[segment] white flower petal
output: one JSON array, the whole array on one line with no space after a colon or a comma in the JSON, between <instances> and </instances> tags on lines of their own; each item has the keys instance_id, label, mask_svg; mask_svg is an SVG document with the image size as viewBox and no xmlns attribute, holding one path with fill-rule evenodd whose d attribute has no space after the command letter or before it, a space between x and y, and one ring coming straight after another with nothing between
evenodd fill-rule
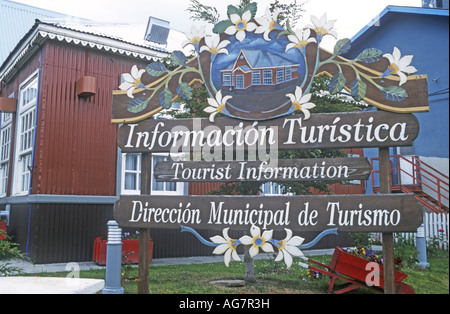
<instances>
[{"instance_id":1,"label":"white flower petal","mask_svg":"<svg viewBox=\"0 0 450 314\"><path fill-rule=\"evenodd\" d=\"M209 105L213 107L217 108L219 105L215 99L209 98L207 100Z\"/></svg>"},{"instance_id":2,"label":"white flower petal","mask_svg":"<svg viewBox=\"0 0 450 314\"><path fill-rule=\"evenodd\" d=\"M129 98L134 98L133 91L134 93L135 88L133 87L129 89L128 88L127 95Z\"/></svg>"},{"instance_id":3,"label":"white flower petal","mask_svg":"<svg viewBox=\"0 0 450 314\"><path fill-rule=\"evenodd\" d=\"M217 111L213 113L209 116L209 121L212 123L214 123L215 117L218 113Z\"/></svg>"},{"instance_id":4,"label":"white flower petal","mask_svg":"<svg viewBox=\"0 0 450 314\"><path fill-rule=\"evenodd\" d=\"M235 34L237 30L235 26L236 25L231 25L233 26L229 26L225 31L225 33L229 35L233 35Z\"/></svg>"},{"instance_id":5,"label":"white flower petal","mask_svg":"<svg viewBox=\"0 0 450 314\"><path fill-rule=\"evenodd\" d=\"M240 238L239 241L244 245L249 245L253 244L253 238L252 238L248 236L244 236Z\"/></svg>"},{"instance_id":6,"label":"white flower petal","mask_svg":"<svg viewBox=\"0 0 450 314\"><path fill-rule=\"evenodd\" d=\"M407 82L407 77L403 72L399 72L398 75L400 77L400 81L399 86L400 86Z\"/></svg>"},{"instance_id":7,"label":"white flower petal","mask_svg":"<svg viewBox=\"0 0 450 314\"><path fill-rule=\"evenodd\" d=\"M122 76L122 77L126 82L130 83L134 83L135 79L133 78L131 74L125 73Z\"/></svg>"},{"instance_id":8,"label":"white flower petal","mask_svg":"<svg viewBox=\"0 0 450 314\"><path fill-rule=\"evenodd\" d=\"M278 262L282 260L283 258L283 250L279 250L279 252L276 258L275 259L276 262Z\"/></svg>"},{"instance_id":9,"label":"white flower petal","mask_svg":"<svg viewBox=\"0 0 450 314\"><path fill-rule=\"evenodd\" d=\"M215 236L210 238L212 242L219 244L224 244L228 242L226 239L220 236Z\"/></svg>"},{"instance_id":10,"label":"white flower petal","mask_svg":"<svg viewBox=\"0 0 450 314\"><path fill-rule=\"evenodd\" d=\"M211 107L206 107L204 110L204 112L208 113L212 113L217 111L217 108Z\"/></svg>"},{"instance_id":11,"label":"white flower petal","mask_svg":"<svg viewBox=\"0 0 450 314\"><path fill-rule=\"evenodd\" d=\"M290 238L290 240L287 240L287 244L291 246L297 246L297 247L301 245L304 241L305 239L301 237L297 236Z\"/></svg>"},{"instance_id":12,"label":"white flower petal","mask_svg":"<svg viewBox=\"0 0 450 314\"><path fill-rule=\"evenodd\" d=\"M259 248L254 246L252 246L249 250L250 257L252 258L259 254Z\"/></svg>"},{"instance_id":13,"label":"white flower petal","mask_svg":"<svg viewBox=\"0 0 450 314\"><path fill-rule=\"evenodd\" d=\"M257 27L257 25L255 23L251 22L247 24L247 26L246 30L249 32L253 32Z\"/></svg>"},{"instance_id":14,"label":"white flower petal","mask_svg":"<svg viewBox=\"0 0 450 314\"><path fill-rule=\"evenodd\" d=\"M227 250L229 251L226 251L224 257L224 261L226 266L229 267L229 265L231 258L231 250Z\"/></svg>"},{"instance_id":15,"label":"white flower petal","mask_svg":"<svg viewBox=\"0 0 450 314\"><path fill-rule=\"evenodd\" d=\"M236 35L236 39L241 42L246 38L246 34L245 31L238 31Z\"/></svg>"},{"instance_id":16,"label":"white flower petal","mask_svg":"<svg viewBox=\"0 0 450 314\"><path fill-rule=\"evenodd\" d=\"M235 14L231 14L230 16L230 20L231 20L233 24L235 24L242 19L241 18L239 15Z\"/></svg>"},{"instance_id":17,"label":"white flower petal","mask_svg":"<svg viewBox=\"0 0 450 314\"><path fill-rule=\"evenodd\" d=\"M274 252L273 246L269 243L266 243L261 247L263 251L267 253L271 253Z\"/></svg>"},{"instance_id":18,"label":"white flower petal","mask_svg":"<svg viewBox=\"0 0 450 314\"><path fill-rule=\"evenodd\" d=\"M246 22L250 21L250 20L252 16L251 12L248 9L242 16L242 20L246 21Z\"/></svg>"},{"instance_id":19,"label":"white flower petal","mask_svg":"<svg viewBox=\"0 0 450 314\"><path fill-rule=\"evenodd\" d=\"M256 226L252 225L251 230L250 228L250 232L253 237L253 238L261 236L260 235L260 228Z\"/></svg>"},{"instance_id":20,"label":"white flower petal","mask_svg":"<svg viewBox=\"0 0 450 314\"><path fill-rule=\"evenodd\" d=\"M228 244L221 244L219 245L214 249L213 254L217 255L221 255L222 254L227 250L229 249Z\"/></svg>"},{"instance_id":21,"label":"white flower petal","mask_svg":"<svg viewBox=\"0 0 450 314\"><path fill-rule=\"evenodd\" d=\"M127 90L134 86L133 84L128 82L125 82L123 83L119 86L120 91L121 90Z\"/></svg>"},{"instance_id":22,"label":"white flower petal","mask_svg":"<svg viewBox=\"0 0 450 314\"><path fill-rule=\"evenodd\" d=\"M235 261L241 261L241 260L239 256L235 250L229 250L232 251L232 256Z\"/></svg>"},{"instance_id":23,"label":"white flower petal","mask_svg":"<svg viewBox=\"0 0 450 314\"><path fill-rule=\"evenodd\" d=\"M264 231L262 237L263 239L264 237L265 241L268 241L272 239L273 234L273 230L269 230L271 231Z\"/></svg>"},{"instance_id":24,"label":"white flower petal","mask_svg":"<svg viewBox=\"0 0 450 314\"><path fill-rule=\"evenodd\" d=\"M291 256L288 252L285 251L284 254L284 260L288 269L289 268L293 265L292 264L293 260Z\"/></svg>"},{"instance_id":25,"label":"white flower petal","mask_svg":"<svg viewBox=\"0 0 450 314\"><path fill-rule=\"evenodd\" d=\"M303 256L303 254L301 250L297 247L296 246L292 246L288 245L290 246L286 246L286 248L285 248L287 252L292 255L297 257L302 256Z\"/></svg>"}]
</instances>

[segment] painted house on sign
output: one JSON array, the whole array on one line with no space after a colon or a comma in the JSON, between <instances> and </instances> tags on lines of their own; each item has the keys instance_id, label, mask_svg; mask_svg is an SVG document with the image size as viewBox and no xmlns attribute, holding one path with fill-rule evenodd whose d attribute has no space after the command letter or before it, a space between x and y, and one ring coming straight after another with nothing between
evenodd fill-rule
<instances>
[{"instance_id":1,"label":"painted house on sign","mask_svg":"<svg viewBox=\"0 0 450 314\"><path fill-rule=\"evenodd\" d=\"M245 95L254 92L271 92L276 91L297 83L299 77L298 70L299 64L295 64L291 61L283 57L265 50L256 50L244 49L240 51L234 63L221 71L222 79L222 89L226 91L239 95Z\"/></svg>"}]
</instances>

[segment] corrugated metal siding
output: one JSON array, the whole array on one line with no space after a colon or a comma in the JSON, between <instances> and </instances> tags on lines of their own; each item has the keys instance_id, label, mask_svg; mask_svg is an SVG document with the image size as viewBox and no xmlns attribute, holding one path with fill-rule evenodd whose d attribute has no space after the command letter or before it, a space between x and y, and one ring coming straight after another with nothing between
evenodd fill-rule
<instances>
[{"instance_id":1,"label":"corrugated metal siding","mask_svg":"<svg viewBox=\"0 0 450 314\"><path fill-rule=\"evenodd\" d=\"M86 48L50 41L43 48L40 98L39 111L36 141L35 166L33 173L32 194L95 195L115 196L117 147L116 142L117 126L110 124L112 97L112 91L118 87L120 74L129 72L136 60L95 51ZM76 83L82 76L93 76L97 78L97 94L89 98L81 98L76 95Z\"/></svg>"},{"instance_id":2,"label":"corrugated metal siding","mask_svg":"<svg viewBox=\"0 0 450 314\"><path fill-rule=\"evenodd\" d=\"M60 263L78 261L92 261L93 244L96 236L107 233L107 221L112 219L112 205L53 204L25 204L21 205L13 205L11 211L11 224L9 230L14 235L16 240L22 245L20 247L23 252L28 252L28 256L35 264L50 263Z\"/></svg>"}]
</instances>

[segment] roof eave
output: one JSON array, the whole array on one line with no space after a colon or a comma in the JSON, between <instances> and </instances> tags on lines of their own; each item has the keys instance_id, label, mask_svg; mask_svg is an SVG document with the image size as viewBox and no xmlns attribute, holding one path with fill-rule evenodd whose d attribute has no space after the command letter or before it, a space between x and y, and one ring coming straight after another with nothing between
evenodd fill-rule
<instances>
[{"instance_id":1,"label":"roof eave","mask_svg":"<svg viewBox=\"0 0 450 314\"><path fill-rule=\"evenodd\" d=\"M17 70L17 65L27 60L27 56L31 56L39 46L45 41L50 39L88 47L137 58L145 59L149 61L166 57L168 53L114 39L99 35L81 32L56 26L57 25L47 24L37 20L36 24L33 27L18 44L2 65L0 67L0 81L3 81L14 69Z\"/></svg>"}]
</instances>

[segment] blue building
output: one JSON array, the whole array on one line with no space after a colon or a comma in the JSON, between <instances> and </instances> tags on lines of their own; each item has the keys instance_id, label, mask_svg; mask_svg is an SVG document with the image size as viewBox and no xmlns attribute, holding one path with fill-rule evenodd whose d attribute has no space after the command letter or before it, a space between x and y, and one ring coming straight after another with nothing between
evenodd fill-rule
<instances>
[{"instance_id":1,"label":"blue building","mask_svg":"<svg viewBox=\"0 0 450 314\"><path fill-rule=\"evenodd\" d=\"M396 157L392 157L393 179L393 186L404 186L417 184L417 179L421 180L421 189L448 207L449 140L449 17L448 2L440 2L440 6L431 8L426 0L422 8L410 7L389 6L379 14L365 27L352 38L352 48L347 57L354 58L362 51L367 48L375 48L380 50L384 53L392 54L394 47L398 48L403 55L414 55L412 64L420 74L426 74L428 78L430 112L415 114L420 124L420 133L413 147L399 148L393 148L391 154ZM377 150L367 148L364 155L369 158L376 158L378 154ZM373 193L372 181L370 179L366 188L367 193ZM420 179L416 173L418 163L422 170ZM430 173L429 177L425 179L425 173ZM377 178L375 177L375 188L377 185Z\"/></svg>"}]
</instances>

